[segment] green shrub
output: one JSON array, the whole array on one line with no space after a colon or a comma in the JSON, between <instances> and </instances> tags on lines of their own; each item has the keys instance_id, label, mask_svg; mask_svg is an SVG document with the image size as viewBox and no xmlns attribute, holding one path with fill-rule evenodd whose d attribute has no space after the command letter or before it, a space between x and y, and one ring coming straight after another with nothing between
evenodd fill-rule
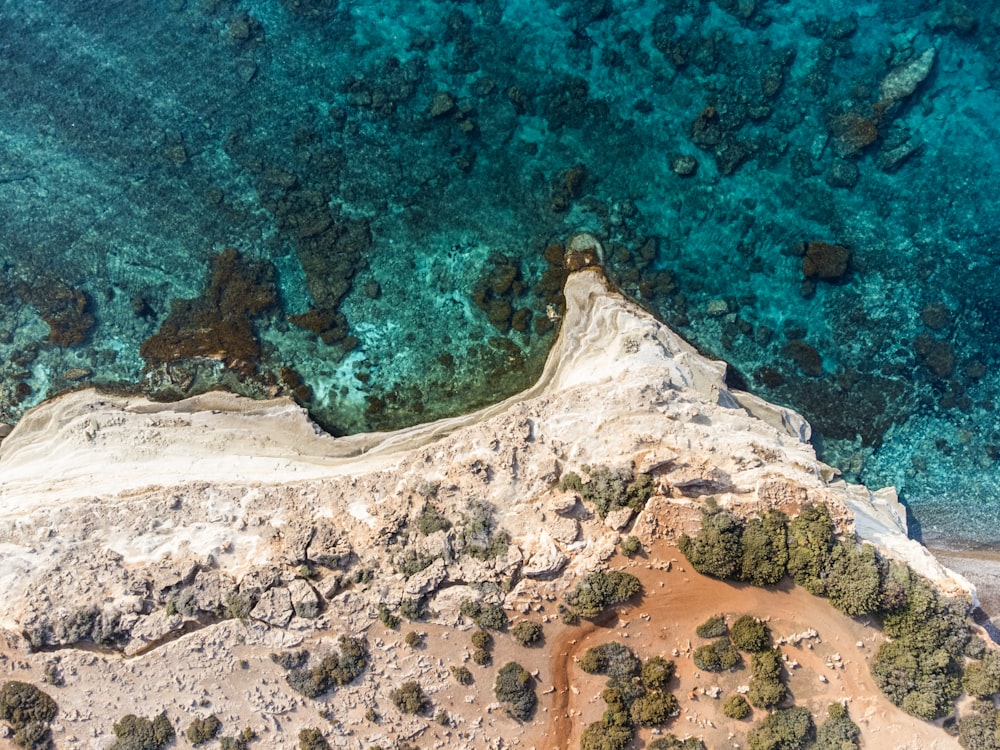
<instances>
[{"instance_id":1,"label":"green shrub","mask_svg":"<svg viewBox=\"0 0 1000 750\"><path fill-rule=\"evenodd\" d=\"M833 522L826 505L822 503L814 504L808 503L803 505L798 516L788 524L788 541L789 553L788 570L797 584L802 585L813 594L822 595L826 594L824 575L830 565L834 541L834 531Z\"/></svg>"},{"instance_id":2,"label":"green shrub","mask_svg":"<svg viewBox=\"0 0 1000 750\"><path fill-rule=\"evenodd\" d=\"M407 579L429 567L437 558L436 556L421 554L411 548L409 548L394 559L395 566L400 573Z\"/></svg>"},{"instance_id":3,"label":"green shrub","mask_svg":"<svg viewBox=\"0 0 1000 750\"><path fill-rule=\"evenodd\" d=\"M313 728L305 728L300 731L298 738L299 742L299 750L330 750L330 745L320 730Z\"/></svg>"},{"instance_id":4,"label":"green shrub","mask_svg":"<svg viewBox=\"0 0 1000 750\"><path fill-rule=\"evenodd\" d=\"M880 611L882 606L882 588L883 568L872 545L864 544L859 548L853 544L837 544L832 553L826 580L826 593L833 605L850 616L859 616Z\"/></svg>"},{"instance_id":5,"label":"green shrub","mask_svg":"<svg viewBox=\"0 0 1000 750\"><path fill-rule=\"evenodd\" d=\"M421 597L404 599L400 603L399 612L401 616L410 621L422 621L426 619L429 614L425 603Z\"/></svg>"},{"instance_id":6,"label":"green shrub","mask_svg":"<svg viewBox=\"0 0 1000 750\"><path fill-rule=\"evenodd\" d=\"M627 601L641 591L641 584L636 576L620 571L597 571L586 576L567 597L568 604L582 617L592 618L604 611L609 606Z\"/></svg>"},{"instance_id":7,"label":"green shrub","mask_svg":"<svg viewBox=\"0 0 1000 750\"><path fill-rule=\"evenodd\" d=\"M165 713L161 713L151 720L131 714L125 715L112 726L116 739L110 750L162 750L175 739L175 731Z\"/></svg>"},{"instance_id":8,"label":"green shrub","mask_svg":"<svg viewBox=\"0 0 1000 750\"><path fill-rule=\"evenodd\" d=\"M409 631L404 638L404 641L406 645L412 648L417 648L423 646L425 638L425 635L414 631Z\"/></svg>"},{"instance_id":9,"label":"green shrub","mask_svg":"<svg viewBox=\"0 0 1000 750\"><path fill-rule=\"evenodd\" d=\"M243 729L239 735L234 737L228 736L224 736L220 738L220 750L248 750L251 741L257 738L256 733L248 727Z\"/></svg>"},{"instance_id":10,"label":"green shrub","mask_svg":"<svg viewBox=\"0 0 1000 750\"><path fill-rule=\"evenodd\" d=\"M770 714L756 727L750 731L747 737L747 743L750 750L799 750L808 746L815 736L815 725L808 710L801 707L793 707L785 709L780 709Z\"/></svg>"},{"instance_id":11,"label":"green shrub","mask_svg":"<svg viewBox=\"0 0 1000 750\"><path fill-rule=\"evenodd\" d=\"M658 690L653 690L635 699L630 708L630 714L633 724L646 727L663 726L672 718L680 714L679 703L674 695Z\"/></svg>"},{"instance_id":12,"label":"green shrub","mask_svg":"<svg viewBox=\"0 0 1000 750\"><path fill-rule=\"evenodd\" d=\"M480 666L489 666L492 662L492 655L489 650L482 648L475 648L472 653L472 659L474 663Z\"/></svg>"},{"instance_id":13,"label":"green shrub","mask_svg":"<svg viewBox=\"0 0 1000 750\"><path fill-rule=\"evenodd\" d=\"M648 659L642 667L641 672L641 679L643 684L647 689L654 690L666 690L669 683L676 671L676 667L673 661L669 661L659 656L653 656Z\"/></svg>"},{"instance_id":14,"label":"green shrub","mask_svg":"<svg viewBox=\"0 0 1000 750\"><path fill-rule=\"evenodd\" d=\"M424 506L417 520L417 528L420 534L427 536L438 531L446 531L452 528L452 522L437 508L432 504L428 502Z\"/></svg>"},{"instance_id":15,"label":"green shrub","mask_svg":"<svg viewBox=\"0 0 1000 750\"><path fill-rule=\"evenodd\" d=\"M641 541L635 536L627 536L621 543L620 548L623 555L630 558L642 552L643 548Z\"/></svg>"},{"instance_id":16,"label":"green shrub","mask_svg":"<svg viewBox=\"0 0 1000 750\"><path fill-rule=\"evenodd\" d=\"M217 735L221 728L221 722L215 715L211 715L204 719L194 719L185 732L186 737L195 747L214 739Z\"/></svg>"},{"instance_id":17,"label":"green shrub","mask_svg":"<svg viewBox=\"0 0 1000 750\"><path fill-rule=\"evenodd\" d=\"M524 721L530 719L535 709L537 702L533 679L528 671L516 662L508 662L498 671L494 690L496 699L504 705L508 714L517 720Z\"/></svg>"},{"instance_id":18,"label":"green shrub","mask_svg":"<svg viewBox=\"0 0 1000 750\"><path fill-rule=\"evenodd\" d=\"M310 654L308 650L302 649L301 650L278 653L272 653L268 656L272 661L287 671L304 668L308 662Z\"/></svg>"},{"instance_id":19,"label":"green shrub","mask_svg":"<svg viewBox=\"0 0 1000 750\"><path fill-rule=\"evenodd\" d=\"M913 578L904 609L886 616L883 621L884 632L891 639L880 646L871 663L870 668L876 683L891 701L919 718L930 720L950 714L954 700L961 694L960 663L969 636L965 621L965 602L943 598L925 579Z\"/></svg>"},{"instance_id":20,"label":"green shrub","mask_svg":"<svg viewBox=\"0 0 1000 750\"><path fill-rule=\"evenodd\" d=\"M962 685L965 692L974 697L987 698L1000 691L1000 652L994 650L984 651L982 661L972 662L966 665L962 678Z\"/></svg>"},{"instance_id":21,"label":"green shrub","mask_svg":"<svg viewBox=\"0 0 1000 750\"><path fill-rule=\"evenodd\" d=\"M731 513L719 507L714 499L710 499L702 515L702 529L695 539L683 534L679 540L679 548L694 569L705 575L723 579L734 577L740 566L742 553L741 544L742 525Z\"/></svg>"},{"instance_id":22,"label":"green shrub","mask_svg":"<svg viewBox=\"0 0 1000 750\"><path fill-rule=\"evenodd\" d=\"M762 517L752 519L746 523L741 536L741 556L738 574L740 579L756 586L766 586L778 583L786 574L788 561L787 526L787 517L781 511L769 511Z\"/></svg>"},{"instance_id":23,"label":"green shrub","mask_svg":"<svg viewBox=\"0 0 1000 750\"><path fill-rule=\"evenodd\" d=\"M486 649L492 648L494 640L492 635L487 631L483 629L478 629L471 634L471 643L475 648Z\"/></svg>"},{"instance_id":24,"label":"green shrub","mask_svg":"<svg viewBox=\"0 0 1000 750\"><path fill-rule=\"evenodd\" d=\"M471 501L461 524L455 531L454 548L459 555L464 554L483 561L494 559L506 553L510 540L508 532L497 528L494 508L487 503L480 501Z\"/></svg>"},{"instance_id":25,"label":"green shrub","mask_svg":"<svg viewBox=\"0 0 1000 750\"><path fill-rule=\"evenodd\" d=\"M780 704L785 698L788 690L782 680L783 666L780 652L776 648L753 654L751 664L752 674L747 695L750 704L758 708L771 708Z\"/></svg>"},{"instance_id":26,"label":"green shrub","mask_svg":"<svg viewBox=\"0 0 1000 750\"><path fill-rule=\"evenodd\" d=\"M731 629L730 637L734 646L740 650L753 653L764 651L771 647L771 637L769 627L762 621L749 615L744 615L736 620Z\"/></svg>"},{"instance_id":27,"label":"green shrub","mask_svg":"<svg viewBox=\"0 0 1000 750\"><path fill-rule=\"evenodd\" d=\"M506 630L510 622L502 607L497 604L485 603L471 599L466 599L460 605L460 614L474 621L480 628L499 631Z\"/></svg>"},{"instance_id":28,"label":"green shrub","mask_svg":"<svg viewBox=\"0 0 1000 750\"><path fill-rule=\"evenodd\" d=\"M607 712L601 720L590 725L585 729L581 737L580 746L581 750L625 750L631 744L634 733L633 727L625 721L621 722L617 721L608 716L612 712Z\"/></svg>"},{"instance_id":29,"label":"green shrub","mask_svg":"<svg viewBox=\"0 0 1000 750\"><path fill-rule=\"evenodd\" d=\"M33 685L18 681L7 681L0 688L0 720L8 722L16 731L34 723L46 725L53 720L58 710L55 702L50 696Z\"/></svg>"},{"instance_id":30,"label":"green shrub","mask_svg":"<svg viewBox=\"0 0 1000 750\"><path fill-rule=\"evenodd\" d=\"M721 638L700 647L694 651L693 656L695 664L699 669L710 672L720 672L735 668L740 662L739 654L732 646L728 638Z\"/></svg>"},{"instance_id":31,"label":"green shrub","mask_svg":"<svg viewBox=\"0 0 1000 750\"><path fill-rule=\"evenodd\" d=\"M573 472L564 475L560 485L563 490L569 489L578 492L584 500L593 504L599 516L603 519L613 510L623 507L629 507L638 512L644 508L655 488L652 477L647 474L641 474L636 478L628 468L615 470L607 467L597 467L590 471L590 479L585 483Z\"/></svg>"},{"instance_id":32,"label":"green shrub","mask_svg":"<svg viewBox=\"0 0 1000 750\"><path fill-rule=\"evenodd\" d=\"M703 638L716 638L728 635L728 628L724 616L720 615L716 615L711 617L696 628L696 636Z\"/></svg>"},{"instance_id":33,"label":"green shrub","mask_svg":"<svg viewBox=\"0 0 1000 750\"><path fill-rule=\"evenodd\" d=\"M397 708L404 713L413 714L422 714L430 708L430 702L419 683L412 680L404 683L398 688L391 691L389 697Z\"/></svg>"},{"instance_id":34,"label":"green shrub","mask_svg":"<svg viewBox=\"0 0 1000 750\"><path fill-rule=\"evenodd\" d=\"M467 667L453 665L450 669L452 675L457 682L462 685L468 685L472 684L474 680L473 675Z\"/></svg>"},{"instance_id":35,"label":"green shrub","mask_svg":"<svg viewBox=\"0 0 1000 750\"><path fill-rule=\"evenodd\" d=\"M816 741L812 747L816 750L846 750L859 747L860 730L850 717L846 707L840 703L834 703L829 706L827 719L817 728Z\"/></svg>"},{"instance_id":36,"label":"green shrub","mask_svg":"<svg viewBox=\"0 0 1000 750\"><path fill-rule=\"evenodd\" d=\"M740 720L746 718L753 712L745 697L739 694L735 694L728 697L723 704L723 711L724 715L731 719Z\"/></svg>"},{"instance_id":37,"label":"green shrub","mask_svg":"<svg viewBox=\"0 0 1000 750\"><path fill-rule=\"evenodd\" d=\"M666 735L654 740L647 746L648 750L706 750L706 746L700 739L692 737L682 740L671 734Z\"/></svg>"},{"instance_id":38,"label":"green shrub","mask_svg":"<svg viewBox=\"0 0 1000 750\"><path fill-rule=\"evenodd\" d=\"M588 649L580 659L579 665L582 670L588 673L606 675L613 680L627 680L641 673L642 663L631 649L620 643L612 641L607 643Z\"/></svg>"},{"instance_id":39,"label":"green shrub","mask_svg":"<svg viewBox=\"0 0 1000 750\"><path fill-rule=\"evenodd\" d=\"M367 666L369 657L367 643L364 639L347 636L341 636L339 640L340 652L335 651L322 659L320 663L311 669L302 668L291 671L286 677L287 683L298 692L309 698L319 697L335 687L347 685L359 676Z\"/></svg>"},{"instance_id":40,"label":"green shrub","mask_svg":"<svg viewBox=\"0 0 1000 750\"><path fill-rule=\"evenodd\" d=\"M538 623L530 621L519 621L511 630L511 634L520 645L525 646L540 645L543 638L543 627Z\"/></svg>"},{"instance_id":41,"label":"green shrub","mask_svg":"<svg viewBox=\"0 0 1000 750\"><path fill-rule=\"evenodd\" d=\"M379 619L384 626L390 629L395 629L399 627L401 621L399 617L391 612L385 603L380 603L378 606L378 615Z\"/></svg>"},{"instance_id":42,"label":"green shrub","mask_svg":"<svg viewBox=\"0 0 1000 750\"><path fill-rule=\"evenodd\" d=\"M996 750L1000 745L998 741L1000 733L1000 715L990 701L977 701L973 710L968 713L963 713L958 723L958 737L960 745L967 750Z\"/></svg>"},{"instance_id":43,"label":"green shrub","mask_svg":"<svg viewBox=\"0 0 1000 750\"><path fill-rule=\"evenodd\" d=\"M55 746L50 728L48 724L40 722L31 722L17 730L14 734L13 741L17 746L26 750L54 750Z\"/></svg>"}]
</instances>

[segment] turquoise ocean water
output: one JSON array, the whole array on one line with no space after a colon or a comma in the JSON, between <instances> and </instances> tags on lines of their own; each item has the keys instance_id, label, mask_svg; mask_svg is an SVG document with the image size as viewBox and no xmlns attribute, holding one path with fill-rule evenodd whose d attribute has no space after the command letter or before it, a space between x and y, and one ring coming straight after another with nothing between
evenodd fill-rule
<instances>
[{"instance_id":1,"label":"turquoise ocean water","mask_svg":"<svg viewBox=\"0 0 1000 750\"><path fill-rule=\"evenodd\" d=\"M132 387L166 399L221 384L254 395L291 392L333 433L392 428L474 408L523 388L536 376L554 335L558 304L557 244L581 228L603 239L610 273L623 288L707 353L732 363L731 382L800 411L813 423L819 454L854 480L898 486L925 540L957 546L1000 545L1000 374L998 368L1000 185L1000 10L991 2L791 0L481 0L476 2L303 0L0 0L0 422L9 422L49 395L84 384Z\"/></svg>"}]
</instances>

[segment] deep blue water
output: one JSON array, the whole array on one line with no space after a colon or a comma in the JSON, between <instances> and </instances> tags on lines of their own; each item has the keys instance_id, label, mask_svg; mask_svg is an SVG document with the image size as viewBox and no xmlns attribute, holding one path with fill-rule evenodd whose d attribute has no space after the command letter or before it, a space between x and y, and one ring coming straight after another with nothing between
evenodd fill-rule
<instances>
[{"instance_id":1,"label":"deep blue water","mask_svg":"<svg viewBox=\"0 0 1000 750\"><path fill-rule=\"evenodd\" d=\"M44 397L83 383L137 387L164 398L220 383L249 394L292 392L334 433L390 428L469 409L523 388L536 376L553 336L560 274L546 260L545 249L583 228L603 239L611 272L622 287L708 353L731 362L733 382L799 410L813 423L821 456L853 479L900 488L926 540L955 545L1000 543L1000 451L998 343L1000 128L997 96L1000 11L990 2L758 0L482 0L478 2L287 0L0 1L0 421L10 422ZM848 247L849 265L836 279L804 279L803 242ZM903 96L880 85L886 76L932 54L933 64ZM843 252L814 244L828 258Z\"/></svg>"}]
</instances>

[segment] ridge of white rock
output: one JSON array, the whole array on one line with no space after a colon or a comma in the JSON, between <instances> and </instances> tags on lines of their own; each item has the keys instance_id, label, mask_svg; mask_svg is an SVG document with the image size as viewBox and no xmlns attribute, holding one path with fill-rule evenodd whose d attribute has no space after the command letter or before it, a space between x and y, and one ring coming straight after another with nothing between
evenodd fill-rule
<instances>
[{"instance_id":1,"label":"ridge of white rock","mask_svg":"<svg viewBox=\"0 0 1000 750\"><path fill-rule=\"evenodd\" d=\"M285 399L259 402L217 392L170 404L83 390L51 400L30 411L0 445L0 585L9 593L0 604L0 623L15 630L45 625L53 611L76 605L100 590L100 600L136 610L140 581L157 596L156 571L203 567L233 583L262 566L302 560L318 528L345 548L379 554L378 545L420 501L419 484L431 482L445 488L438 501L459 513L472 499L493 504L515 542L502 566L523 566L534 577L551 577L564 565L585 568L611 549L606 539L578 537L578 522L550 510L559 473L588 465L629 466L655 474L662 493L636 521L636 529L672 538L684 528L655 517L653 507L690 509L706 494L747 514L776 505L794 511L805 500L830 502L840 520L888 555L902 559L949 592L976 595L970 583L942 566L922 546L906 537L905 517L894 493L829 481L837 472L815 459L806 421L793 411L725 386L725 364L708 359L609 284L600 269L584 269L568 277L566 318L539 382L530 389L478 412L394 432L333 438L318 431L302 409ZM482 580L474 562L451 561L427 588L449 580Z\"/></svg>"}]
</instances>

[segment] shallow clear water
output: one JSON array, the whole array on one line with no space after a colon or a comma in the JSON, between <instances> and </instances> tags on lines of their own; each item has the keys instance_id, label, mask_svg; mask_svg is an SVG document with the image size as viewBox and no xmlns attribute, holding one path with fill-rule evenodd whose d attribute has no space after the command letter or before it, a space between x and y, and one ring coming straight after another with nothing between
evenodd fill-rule
<instances>
[{"instance_id":1,"label":"shallow clear water","mask_svg":"<svg viewBox=\"0 0 1000 750\"><path fill-rule=\"evenodd\" d=\"M620 285L708 353L731 362L733 381L803 412L814 426L821 455L856 480L899 487L926 539L955 545L1000 543L1000 429L997 414L998 233L998 11L991 3L637 0L405 2L167 0L143 2L0 1L0 421L11 421L46 396L81 383L135 385L166 398L222 383L250 394L293 392L333 432L391 428L473 408L525 387L537 374L554 334L558 275L545 259L545 248L582 229L598 234ZM849 247L849 264L835 279L804 280L803 242ZM813 244L821 263L843 251ZM686 177L679 156L693 157L697 169Z\"/></svg>"}]
</instances>

